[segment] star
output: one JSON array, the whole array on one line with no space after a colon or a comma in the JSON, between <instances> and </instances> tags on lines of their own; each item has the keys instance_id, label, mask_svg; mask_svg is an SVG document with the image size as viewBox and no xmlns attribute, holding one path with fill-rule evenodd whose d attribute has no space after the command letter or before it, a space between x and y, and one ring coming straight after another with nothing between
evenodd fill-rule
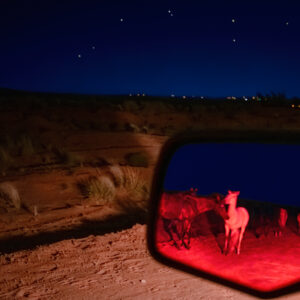
<instances>
[{"instance_id":1,"label":"star","mask_svg":"<svg viewBox=\"0 0 300 300\"><path fill-rule=\"evenodd\" d=\"M236 40L234 37L232 40L235 44Z\"/></svg>"},{"instance_id":2,"label":"star","mask_svg":"<svg viewBox=\"0 0 300 300\"><path fill-rule=\"evenodd\" d=\"M175 16L174 15L170 9L169 8L168 12L171 17Z\"/></svg>"},{"instance_id":3,"label":"star","mask_svg":"<svg viewBox=\"0 0 300 300\"><path fill-rule=\"evenodd\" d=\"M234 19L232 19L232 23L235 23L237 21Z\"/></svg>"},{"instance_id":4,"label":"star","mask_svg":"<svg viewBox=\"0 0 300 300\"><path fill-rule=\"evenodd\" d=\"M95 50L95 46L92 46L92 50Z\"/></svg>"},{"instance_id":5,"label":"star","mask_svg":"<svg viewBox=\"0 0 300 300\"><path fill-rule=\"evenodd\" d=\"M125 20L122 18L121 17L120 22L123 22Z\"/></svg>"},{"instance_id":6,"label":"star","mask_svg":"<svg viewBox=\"0 0 300 300\"><path fill-rule=\"evenodd\" d=\"M78 54L78 58L82 58L82 55L80 54Z\"/></svg>"},{"instance_id":7,"label":"star","mask_svg":"<svg viewBox=\"0 0 300 300\"><path fill-rule=\"evenodd\" d=\"M289 24L289 22L286 22L285 25L288 26Z\"/></svg>"}]
</instances>

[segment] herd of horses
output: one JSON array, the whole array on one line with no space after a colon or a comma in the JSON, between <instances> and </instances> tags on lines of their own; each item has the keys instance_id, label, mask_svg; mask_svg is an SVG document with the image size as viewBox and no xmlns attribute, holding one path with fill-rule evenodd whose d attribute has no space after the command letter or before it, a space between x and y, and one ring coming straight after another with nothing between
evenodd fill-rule
<instances>
[{"instance_id":1,"label":"herd of horses","mask_svg":"<svg viewBox=\"0 0 300 300\"><path fill-rule=\"evenodd\" d=\"M200 215L208 211L214 211L216 216L220 216L223 221L225 236L225 241L222 253L226 255L232 253L240 254L241 244L244 234L250 219L248 209L244 207L238 207L237 202L240 191L229 191L225 197L218 193L214 193L208 196L201 196L197 195L197 189L192 188L188 191L180 192L166 192L162 193L159 209L159 214L162 221L164 231L168 234L170 241L168 241L178 249L184 248L189 250L191 246L191 232L193 221ZM285 208L278 208L278 212L275 215L273 220L269 222L270 227L273 231L275 236L281 236L287 221L288 213ZM300 235L300 212L297 216L298 231ZM266 217L265 215L260 215L262 225Z\"/></svg>"}]
</instances>

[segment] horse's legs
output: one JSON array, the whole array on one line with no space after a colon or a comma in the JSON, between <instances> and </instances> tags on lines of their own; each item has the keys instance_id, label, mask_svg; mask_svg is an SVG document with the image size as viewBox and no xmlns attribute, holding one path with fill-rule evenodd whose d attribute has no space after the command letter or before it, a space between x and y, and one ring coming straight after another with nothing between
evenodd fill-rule
<instances>
[{"instance_id":1,"label":"horse's legs","mask_svg":"<svg viewBox=\"0 0 300 300\"><path fill-rule=\"evenodd\" d=\"M225 224L225 243L224 247L223 252L225 255L227 254L228 242L230 230L230 227L229 226Z\"/></svg>"},{"instance_id":2,"label":"horse's legs","mask_svg":"<svg viewBox=\"0 0 300 300\"><path fill-rule=\"evenodd\" d=\"M183 228L182 240L182 244L186 249L190 249L190 235L191 221L190 223L189 219L184 219L183 224L183 226L184 230ZM184 239L185 239L185 236L187 236L187 244Z\"/></svg>"},{"instance_id":3,"label":"horse's legs","mask_svg":"<svg viewBox=\"0 0 300 300\"><path fill-rule=\"evenodd\" d=\"M174 237L174 231L175 233L179 239L180 241L179 233L178 235L177 227L175 221L176 220L171 220L163 218L163 225L164 229L169 236L170 238L170 242L173 242L174 246L178 249L179 249L179 246L176 241Z\"/></svg>"},{"instance_id":4,"label":"horse's legs","mask_svg":"<svg viewBox=\"0 0 300 300\"><path fill-rule=\"evenodd\" d=\"M237 253L239 256L240 252L241 242L243 238L243 237L246 227L241 227L239 237L238 245L237 249Z\"/></svg>"}]
</instances>

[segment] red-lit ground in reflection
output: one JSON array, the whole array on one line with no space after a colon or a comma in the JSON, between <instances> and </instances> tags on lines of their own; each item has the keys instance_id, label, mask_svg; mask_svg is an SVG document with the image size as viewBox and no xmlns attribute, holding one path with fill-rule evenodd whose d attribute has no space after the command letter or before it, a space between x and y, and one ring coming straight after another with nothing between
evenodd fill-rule
<instances>
[{"instance_id":1,"label":"red-lit ground in reflection","mask_svg":"<svg viewBox=\"0 0 300 300\"><path fill-rule=\"evenodd\" d=\"M225 237L223 231L217 234L209 233L207 229L204 234L191 238L191 249L188 250L183 247L179 250L170 244L167 236L164 232L161 221L158 221L157 242L157 248L160 253L167 257L200 270L232 281L264 292L271 291L287 286L300 280L300 237L296 232L296 228L292 225L285 228L281 236L276 238L271 231L267 236L262 235L258 239L251 230L246 230L241 249L241 255L231 254L227 256L222 254L221 250L224 244Z\"/></svg>"}]
</instances>

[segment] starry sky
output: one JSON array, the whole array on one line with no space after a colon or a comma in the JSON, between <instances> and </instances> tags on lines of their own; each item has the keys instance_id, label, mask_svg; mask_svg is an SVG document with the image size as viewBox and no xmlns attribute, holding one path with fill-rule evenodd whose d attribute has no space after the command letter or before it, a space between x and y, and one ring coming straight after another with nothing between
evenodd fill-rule
<instances>
[{"instance_id":1,"label":"starry sky","mask_svg":"<svg viewBox=\"0 0 300 300\"><path fill-rule=\"evenodd\" d=\"M300 145L277 144L273 145L269 144L260 144L224 143L220 148L220 144L207 144L189 144L182 147L176 151L169 164L164 182L164 189L169 190L189 190L191 187L198 188L198 193L202 195L207 195L216 192L226 195L228 190L236 190L240 191L240 198L266 202L296 206L300 206L299 187L299 176L300 162L298 158L300 150Z\"/></svg>"},{"instance_id":2,"label":"starry sky","mask_svg":"<svg viewBox=\"0 0 300 300\"><path fill-rule=\"evenodd\" d=\"M300 97L299 72L300 68L300 2L285 0L217 1L165 0L111 0L107 1L83 0L40 1L34 0L2 0L0 7L0 87L34 91L79 93L90 94L131 94L144 93L148 95L204 96L211 97L242 96L251 96L257 93L285 93L287 97Z\"/></svg>"}]
</instances>

